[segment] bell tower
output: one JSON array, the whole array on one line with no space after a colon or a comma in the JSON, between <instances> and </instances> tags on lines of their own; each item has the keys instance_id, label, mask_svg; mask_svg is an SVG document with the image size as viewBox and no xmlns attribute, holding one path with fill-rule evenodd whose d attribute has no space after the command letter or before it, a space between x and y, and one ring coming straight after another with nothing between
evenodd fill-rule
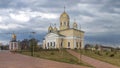
<instances>
[{"instance_id":1,"label":"bell tower","mask_svg":"<svg viewBox=\"0 0 120 68\"><path fill-rule=\"evenodd\" d=\"M60 30L68 29L69 27L69 15L65 12L65 8L64 6L64 11L60 16Z\"/></svg>"}]
</instances>

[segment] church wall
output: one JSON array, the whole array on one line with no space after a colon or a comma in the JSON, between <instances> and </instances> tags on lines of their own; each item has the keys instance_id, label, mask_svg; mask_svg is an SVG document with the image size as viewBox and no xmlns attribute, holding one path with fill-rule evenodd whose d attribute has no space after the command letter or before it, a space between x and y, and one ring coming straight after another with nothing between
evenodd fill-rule
<instances>
[{"instance_id":1,"label":"church wall","mask_svg":"<svg viewBox=\"0 0 120 68\"><path fill-rule=\"evenodd\" d=\"M56 48L60 48L61 39L59 37L56 41Z\"/></svg>"},{"instance_id":2,"label":"church wall","mask_svg":"<svg viewBox=\"0 0 120 68\"><path fill-rule=\"evenodd\" d=\"M78 31L79 30L69 29L68 30L60 31L59 33L66 36L66 38L64 40L64 48L68 48L68 42L70 42L71 46L72 49L76 48L76 43L79 45L77 45L79 49L81 44L82 49L84 45L84 32ZM82 39L80 40L81 37L79 36L82 36ZM75 38L79 38L79 40L77 39Z\"/></svg>"},{"instance_id":3,"label":"church wall","mask_svg":"<svg viewBox=\"0 0 120 68\"><path fill-rule=\"evenodd\" d=\"M70 41L70 48L73 49L74 49L74 40L73 39L71 39L67 41Z\"/></svg>"},{"instance_id":4,"label":"church wall","mask_svg":"<svg viewBox=\"0 0 120 68\"><path fill-rule=\"evenodd\" d=\"M62 35L69 36L79 36L80 38L80 36L84 37L84 32L82 32L77 30L71 29L67 29L69 30L65 30L58 32Z\"/></svg>"},{"instance_id":5,"label":"church wall","mask_svg":"<svg viewBox=\"0 0 120 68\"><path fill-rule=\"evenodd\" d=\"M17 50L18 48L18 42L10 42L9 45L9 50Z\"/></svg>"},{"instance_id":6,"label":"church wall","mask_svg":"<svg viewBox=\"0 0 120 68\"><path fill-rule=\"evenodd\" d=\"M73 31L75 37L80 37L81 39L80 38L79 43L81 42L81 48L85 47L84 46L84 32L79 31L75 30L74 29L74 33ZM80 44L79 45L80 47Z\"/></svg>"},{"instance_id":7,"label":"church wall","mask_svg":"<svg viewBox=\"0 0 120 68\"><path fill-rule=\"evenodd\" d=\"M45 49L46 45L46 43L44 39L43 41L43 49Z\"/></svg>"},{"instance_id":8,"label":"church wall","mask_svg":"<svg viewBox=\"0 0 120 68\"><path fill-rule=\"evenodd\" d=\"M64 47L67 48L68 47L68 43L70 40L71 46L72 49L76 47L76 41L78 44L78 48L80 48L80 44L83 49L84 45L84 32L82 32L77 30L71 29L67 29L69 30L60 31L60 34L67 36L64 40ZM75 38L79 38L79 40L77 39ZM80 37L80 36L81 36L82 37ZM73 37L74 37L74 38L73 39ZM67 38L67 39L66 40L66 38ZM81 41L80 39L81 38Z\"/></svg>"},{"instance_id":9,"label":"church wall","mask_svg":"<svg viewBox=\"0 0 120 68\"><path fill-rule=\"evenodd\" d=\"M84 37L84 32L76 30L73 30L74 36L79 36L80 38L80 36Z\"/></svg>"},{"instance_id":10,"label":"church wall","mask_svg":"<svg viewBox=\"0 0 120 68\"><path fill-rule=\"evenodd\" d=\"M44 41L46 44L43 43L43 48L45 48L45 44L47 47L47 43L53 41L55 42L56 48L61 48L61 42L63 41L62 46L63 44L62 48L68 48L68 42L70 42L70 48L72 49L76 48L76 44L79 44L77 45L79 49L80 47L80 43L83 49L84 43L84 38L83 36L81 40L80 37L80 32L78 31L71 30L67 30L67 32L65 31L60 32L63 34L66 34L68 36L64 37L55 37L57 38L54 37L46 38L46 40ZM74 33L71 32L74 31ZM83 32L82 34L84 34ZM73 36L73 34L74 34L74 35ZM78 36L77 37L77 35L78 35ZM81 36L82 36L82 35L81 34ZM63 39L64 40L62 40L62 39Z\"/></svg>"},{"instance_id":11,"label":"church wall","mask_svg":"<svg viewBox=\"0 0 120 68\"><path fill-rule=\"evenodd\" d=\"M64 48L69 48L68 46L70 42L70 48L72 49L74 49L74 42L73 37L66 37L68 38L64 38Z\"/></svg>"},{"instance_id":12,"label":"church wall","mask_svg":"<svg viewBox=\"0 0 120 68\"><path fill-rule=\"evenodd\" d=\"M62 35L67 36L73 36L73 30L66 30L58 32Z\"/></svg>"}]
</instances>

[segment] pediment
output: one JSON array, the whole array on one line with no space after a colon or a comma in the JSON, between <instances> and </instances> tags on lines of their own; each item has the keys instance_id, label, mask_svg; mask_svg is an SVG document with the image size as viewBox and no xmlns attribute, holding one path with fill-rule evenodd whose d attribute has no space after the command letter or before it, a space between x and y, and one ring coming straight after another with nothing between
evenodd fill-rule
<instances>
[{"instance_id":1,"label":"pediment","mask_svg":"<svg viewBox=\"0 0 120 68\"><path fill-rule=\"evenodd\" d=\"M48 33L46 36L47 38L52 37L58 37L59 35L60 34L52 33Z\"/></svg>"}]
</instances>

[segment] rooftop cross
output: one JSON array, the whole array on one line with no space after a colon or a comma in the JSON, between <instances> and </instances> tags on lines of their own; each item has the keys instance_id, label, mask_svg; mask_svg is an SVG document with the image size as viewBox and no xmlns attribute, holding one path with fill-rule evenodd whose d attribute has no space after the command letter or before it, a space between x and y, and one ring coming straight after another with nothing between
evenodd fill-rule
<instances>
[{"instance_id":1,"label":"rooftop cross","mask_svg":"<svg viewBox=\"0 0 120 68\"><path fill-rule=\"evenodd\" d=\"M64 5L64 11L65 13L65 8L66 8Z\"/></svg>"}]
</instances>

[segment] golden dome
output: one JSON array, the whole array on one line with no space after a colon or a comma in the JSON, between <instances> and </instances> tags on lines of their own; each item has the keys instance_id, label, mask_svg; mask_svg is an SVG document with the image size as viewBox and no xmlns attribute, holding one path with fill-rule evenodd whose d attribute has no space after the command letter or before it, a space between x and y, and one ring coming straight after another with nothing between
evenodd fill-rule
<instances>
[{"instance_id":1,"label":"golden dome","mask_svg":"<svg viewBox=\"0 0 120 68\"><path fill-rule=\"evenodd\" d=\"M12 37L12 39L16 39L16 36L13 32Z\"/></svg>"},{"instance_id":2,"label":"golden dome","mask_svg":"<svg viewBox=\"0 0 120 68\"><path fill-rule=\"evenodd\" d=\"M56 32L57 30L57 28L55 26L53 30Z\"/></svg>"},{"instance_id":3,"label":"golden dome","mask_svg":"<svg viewBox=\"0 0 120 68\"><path fill-rule=\"evenodd\" d=\"M48 29L48 32L52 32L53 30L52 26L50 25Z\"/></svg>"},{"instance_id":4,"label":"golden dome","mask_svg":"<svg viewBox=\"0 0 120 68\"><path fill-rule=\"evenodd\" d=\"M69 15L64 11L60 16L60 20L61 18L65 18L69 19Z\"/></svg>"},{"instance_id":5,"label":"golden dome","mask_svg":"<svg viewBox=\"0 0 120 68\"><path fill-rule=\"evenodd\" d=\"M77 29L77 23L75 21L73 24L73 28Z\"/></svg>"}]
</instances>

